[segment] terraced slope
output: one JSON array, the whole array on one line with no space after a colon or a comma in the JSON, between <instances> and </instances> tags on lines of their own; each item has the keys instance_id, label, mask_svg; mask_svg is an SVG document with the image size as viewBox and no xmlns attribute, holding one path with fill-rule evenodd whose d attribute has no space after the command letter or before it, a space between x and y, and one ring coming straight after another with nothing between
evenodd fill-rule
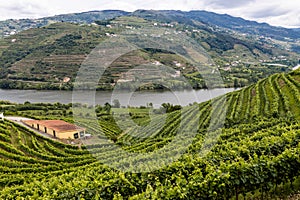
<instances>
[{"instance_id":1,"label":"terraced slope","mask_svg":"<svg viewBox=\"0 0 300 200\"><path fill-rule=\"evenodd\" d=\"M286 118L298 121L300 118L300 75L299 70L288 74L276 74L261 80L256 84L228 94L225 96L214 99L214 104L210 101L202 103L197 107L192 106L185 107L183 110L170 113L165 121L164 117L159 115L152 117L153 124L163 128L158 132L154 132L150 134L155 127L147 126L141 130L140 127L130 128L130 134L123 134L129 130L123 130L114 123L108 123L102 120L99 121L105 135L114 138L118 138L118 142L124 144L134 144L137 146L142 145L141 149L145 151L149 148L150 144L157 145L158 140L161 145L166 144L170 139L177 134L177 129L184 120L188 120L188 125L193 126L198 125L198 132L204 131L213 124L219 124L218 119L211 119L214 110L214 117L222 113L221 110L225 108L219 109L212 109L212 104L214 108L222 105L225 100L226 102L226 119L224 123L225 127L230 127L237 124L251 122L263 118ZM95 130L97 125L90 123L88 119L83 119L78 123L82 126L87 126L90 131L98 134ZM123 120L122 115L115 112L113 117L118 120ZM143 139L142 134L148 135ZM128 127L127 124L123 124L124 127ZM145 121L146 125L150 121ZM92 126L88 126L89 122Z\"/></svg>"},{"instance_id":2,"label":"terraced slope","mask_svg":"<svg viewBox=\"0 0 300 200\"><path fill-rule=\"evenodd\" d=\"M298 54L290 51L273 40L262 39L258 36L248 37L237 33L233 34L216 28L208 24L197 25L182 21L176 17L167 23L161 17L154 14L151 19L134 16L124 16L105 20L101 17L92 24L79 24L63 22L58 22L42 27L25 30L13 35L0 39L0 88L5 89L54 89L71 90L79 68L92 50L100 43L125 31L145 29L158 30L168 33L180 34L184 33L204 48L213 61L208 67L219 68L226 86L233 87L249 85L272 74L291 70L291 68L298 64ZM203 78L187 60L176 54L159 49L152 49L151 44L149 49L145 48L122 56L111 65L104 75L103 81L98 85L98 89L104 89L109 90L118 80L129 81L138 77L125 73L137 66L152 63L160 63L174 69L190 81L191 86L198 89L207 87L203 84ZM176 88L188 88L175 80L169 85ZM204 69L201 73L207 73ZM152 65L151 70L156 66Z\"/></svg>"},{"instance_id":3,"label":"terraced slope","mask_svg":"<svg viewBox=\"0 0 300 200\"><path fill-rule=\"evenodd\" d=\"M299 187L300 148L299 143L300 138L299 107L300 73L297 71L290 74L277 74L261 81L257 84L226 95L228 108L227 117L224 128L219 128L206 132L212 114L210 102L205 102L198 105L199 110L194 107L187 107L169 114L161 130L152 134L150 130L144 128L143 133L149 132L146 138L138 137L141 133L134 129L124 133L118 126L110 121L105 121L100 119L99 123L104 131L100 133L86 118L83 124L96 135L112 138L111 146L95 145L80 148L67 145L43 138L9 121L0 122L0 199L19 199L23 198L44 199L122 199L222 199L237 198L269 197L276 198L272 195L281 195ZM137 161L125 158L113 151L113 146L118 145L129 152L143 153L156 151L167 144L171 144L177 132L176 130L181 122L188 128L197 125L198 133L186 152L176 161L167 166L162 163L163 168L153 171L141 173L120 172L103 163L110 161L127 161L129 165ZM212 150L203 157L199 153L203 147L203 140L207 134L212 135L219 135L215 141L205 141L205 146L213 146ZM153 118L155 124L160 125L161 119L159 115ZM216 99L217 105L221 103L224 96ZM181 151L181 147L174 145L174 149ZM104 148L112 150L103 152ZM93 157L90 152L94 153Z\"/></svg>"}]
</instances>

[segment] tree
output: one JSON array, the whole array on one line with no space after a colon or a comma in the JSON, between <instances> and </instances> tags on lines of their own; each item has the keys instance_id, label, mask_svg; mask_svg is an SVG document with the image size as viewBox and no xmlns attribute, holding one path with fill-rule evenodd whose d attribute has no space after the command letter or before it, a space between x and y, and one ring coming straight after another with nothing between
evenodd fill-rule
<instances>
[{"instance_id":1,"label":"tree","mask_svg":"<svg viewBox=\"0 0 300 200\"><path fill-rule=\"evenodd\" d=\"M234 88L238 88L240 86L238 80L239 79L234 79Z\"/></svg>"},{"instance_id":2,"label":"tree","mask_svg":"<svg viewBox=\"0 0 300 200\"><path fill-rule=\"evenodd\" d=\"M166 113L168 113L178 110L182 109L183 108L179 105L173 105L169 103L163 103L162 106L166 111Z\"/></svg>"},{"instance_id":3,"label":"tree","mask_svg":"<svg viewBox=\"0 0 300 200\"><path fill-rule=\"evenodd\" d=\"M103 110L106 111L107 114L109 114L111 109L111 106L107 101L104 106Z\"/></svg>"},{"instance_id":4,"label":"tree","mask_svg":"<svg viewBox=\"0 0 300 200\"><path fill-rule=\"evenodd\" d=\"M102 107L99 105L97 105L95 111L96 113L100 113L102 111Z\"/></svg>"}]
</instances>

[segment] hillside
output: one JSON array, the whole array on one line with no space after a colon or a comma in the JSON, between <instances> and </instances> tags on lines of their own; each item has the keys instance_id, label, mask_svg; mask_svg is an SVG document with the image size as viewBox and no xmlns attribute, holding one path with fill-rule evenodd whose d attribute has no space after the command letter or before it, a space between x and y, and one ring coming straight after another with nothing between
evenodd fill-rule
<instances>
[{"instance_id":1,"label":"hillside","mask_svg":"<svg viewBox=\"0 0 300 200\"><path fill-rule=\"evenodd\" d=\"M195 21L201 22L215 26L238 31L244 33L256 35L261 35L266 37L270 37L281 40L292 39L300 39L298 34L299 29L290 29L272 26L266 23L259 23L232 16L225 14L221 14L205 11L189 11L189 12L170 10L138 10L133 13L119 10L104 10L102 11L93 11L78 13L63 14L50 17L46 17L38 19L23 19L15 20L11 19L0 22L0 35L5 36L9 35L13 32L19 32L31 28L37 28L57 22L65 22L89 24L99 20L107 20L123 16L135 16L167 22L177 21L191 25L196 25Z\"/></svg>"},{"instance_id":2,"label":"hillside","mask_svg":"<svg viewBox=\"0 0 300 200\"><path fill-rule=\"evenodd\" d=\"M189 11L189 12L169 10L156 11L150 10L138 10L134 12L133 11L132 15L152 20L157 20L162 21L168 23L174 21L178 21L178 22L193 26L203 26L203 24L207 24L214 28L226 33L237 36L241 34L256 38L259 38L262 42L267 43L271 41L276 44L284 48L288 48L295 52L300 52L299 49L300 45L299 40L299 29L291 29L280 27L272 26L266 23L259 23L255 21L250 21L239 17L235 17L225 14L219 14L211 12L203 11Z\"/></svg>"},{"instance_id":3,"label":"hillside","mask_svg":"<svg viewBox=\"0 0 300 200\"><path fill-rule=\"evenodd\" d=\"M89 132L101 139L101 144L87 145L81 149L43 138L9 121L0 122L0 160L1 164L0 177L0 199L16 199L17 197L74 199L82 198L87 199L191 199L245 199L282 197L300 188L299 179L300 151L299 147L300 131L299 121L300 113L299 101L300 83L300 71L296 71L289 74L276 74L253 85L204 103L186 107L168 114L165 123L159 112L150 119L155 123L147 126L149 119L141 109L131 110L133 119L139 119L143 132L137 127L122 130L114 121L123 115L116 108L113 115L107 113L103 107L92 108L82 107L79 123L83 126L87 127ZM57 118L72 121L71 105L52 104L12 104L8 102L1 102L1 109L7 114L14 114L37 118ZM177 161L165 166L165 156L175 155L163 154L153 160L146 158L148 154L144 154L138 159L127 158L117 150L113 150L116 144L128 152L145 153L155 152L165 146L183 154ZM187 149L182 143L173 143L181 122L185 130L192 134L193 127L197 127L197 132ZM146 172L141 173L121 172L111 168L107 164L117 163L119 167L135 171L142 167ZM224 100L226 100L227 109L225 123L223 128L208 125L218 124L222 117L211 117L222 115ZM96 111L102 131L97 130L97 126L85 111ZM163 122L162 130L153 133L153 128ZM203 154L203 148L211 150L207 154ZM103 140L104 136L110 138L114 142ZM216 105L222 109L213 109L212 105ZM78 104L73 110L75 115ZM157 166L162 167L153 171ZM144 138L141 134L148 134Z\"/></svg>"},{"instance_id":4,"label":"hillside","mask_svg":"<svg viewBox=\"0 0 300 200\"><path fill-rule=\"evenodd\" d=\"M299 39L299 35L297 29L291 29L279 27L272 26L266 23L260 23L253 21L246 20L242 18L238 17L234 17L226 14L219 14L211 12L205 11L188 11L190 12L168 10L156 11L138 10L132 14L137 16L154 19L159 19L165 21L175 21L173 20L180 21L187 23L190 25L195 24L196 21L219 27L237 31L242 33L246 33L252 35L259 35L276 39L281 40L286 40L287 38L292 39ZM152 15L155 14L155 17Z\"/></svg>"},{"instance_id":5,"label":"hillside","mask_svg":"<svg viewBox=\"0 0 300 200\"><path fill-rule=\"evenodd\" d=\"M150 19L136 12L131 15L139 15L144 18L129 16L117 17L109 20L113 16L108 10L100 15L90 16L90 21L97 19L94 24L80 24L64 22L55 23L44 27L29 29L0 40L0 65L1 69L0 78L0 88L9 89L58 89L69 90L73 88L72 82L74 81L81 63L86 59L88 54L100 43L106 40L132 28L137 30L141 27L148 27L173 31L177 34L184 32L202 46L214 62L209 70L219 69L227 87L239 87L251 84L272 74L284 71L288 71L298 63L298 55L272 40L263 39L258 37L246 36L237 33L233 34L219 30L206 23L196 24L182 18L174 17L167 23L162 21L162 16L152 15ZM111 68L107 70L103 79L97 88L104 90L111 89L121 79L132 80L124 74L138 65L150 63L160 63L168 66L180 72L181 76L188 79L194 89L206 88L201 75L193 67L189 62L169 52L158 50L142 49L125 55L112 64ZM174 89L188 88L177 79L168 84ZM76 19L76 15L59 16L69 22ZM88 13L81 13L77 20L84 20ZM152 85L147 88L161 88L161 86ZM173 76L169 74L162 78ZM123 87L128 89L128 84Z\"/></svg>"},{"instance_id":6,"label":"hillside","mask_svg":"<svg viewBox=\"0 0 300 200\"><path fill-rule=\"evenodd\" d=\"M41 27L46 26L52 23L63 22L75 23L84 24L90 24L97 20L106 20L121 16L123 16L129 14L128 12L116 10L107 10L103 11L94 11L78 13L74 13L58 15L50 17L48 17L37 19L11 19L3 21L0 21L0 37L4 37L6 36L13 35L18 32L32 28L37 28Z\"/></svg>"}]
</instances>

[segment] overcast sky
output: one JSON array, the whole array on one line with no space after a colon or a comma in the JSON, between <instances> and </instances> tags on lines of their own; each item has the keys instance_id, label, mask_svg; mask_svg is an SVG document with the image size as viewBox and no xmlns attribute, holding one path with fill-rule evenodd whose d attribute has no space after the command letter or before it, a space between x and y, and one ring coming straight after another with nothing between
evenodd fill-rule
<instances>
[{"instance_id":1,"label":"overcast sky","mask_svg":"<svg viewBox=\"0 0 300 200\"><path fill-rule=\"evenodd\" d=\"M182 10L186 11L193 10L205 10L220 13L226 13L231 15L261 22L266 22L273 25L288 27L300 27L300 14L299 10L300 4L300 0L83 0L4 0L0 0L0 20L10 19L31 18L36 18L61 14L86 11L94 10L117 9L129 11L133 11L139 9L149 9L162 10L166 9L173 10Z\"/></svg>"}]
</instances>

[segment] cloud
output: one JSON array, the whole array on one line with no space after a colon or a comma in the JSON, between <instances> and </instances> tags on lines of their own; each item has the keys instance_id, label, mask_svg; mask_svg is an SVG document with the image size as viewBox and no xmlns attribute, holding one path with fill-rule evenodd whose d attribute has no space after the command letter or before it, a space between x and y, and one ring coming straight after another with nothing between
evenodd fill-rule
<instances>
[{"instance_id":1,"label":"cloud","mask_svg":"<svg viewBox=\"0 0 300 200\"><path fill-rule=\"evenodd\" d=\"M252 2L256 1L254 0L208 0L206 1L205 1L208 5L213 7L216 8L229 8L229 9L238 7L245 6L251 3Z\"/></svg>"},{"instance_id":2,"label":"cloud","mask_svg":"<svg viewBox=\"0 0 300 200\"><path fill-rule=\"evenodd\" d=\"M192 9L199 9L203 8L203 6L202 1L194 0L181 0L173 1L171 2L167 0L163 1L159 0L146 0L148 1L142 0L133 0L129 1L121 0L111 0L113 1L108 1L105 3L97 3L99 4L94 6L100 10L105 9L119 9L129 11L134 11L140 9L144 9L165 10L183 10L188 11Z\"/></svg>"},{"instance_id":3,"label":"cloud","mask_svg":"<svg viewBox=\"0 0 300 200\"><path fill-rule=\"evenodd\" d=\"M270 25L271 24L279 26L281 26L295 28L299 28L300 26L300 13L296 11L292 11L294 12L290 12L284 15L274 17L263 19L262 20L270 21Z\"/></svg>"},{"instance_id":4,"label":"cloud","mask_svg":"<svg viewBox=\"0 0 300 200\"><path fill-rule=\"evenodd\" d=\"M300 5L300 0L286 1L288 0L163 0L129 0L89 0L85 1L79 0L29 0L0 0L0 20L11 18L35 18L60 14L79 12L94 10L115 9L130 11L133 11L138 9L173 10L182 10L186 11L191 10L206 10L219 13L226 13L234 16L257 21L269 23L273 25L286 26L300 26L300 20L298 12L298 5Z\"/></svg>"},{"instance_id":5,"label":"cloud","mask_svg":"<svg viewBox=\"0 0 300 200\"><path fill-rule=\"evenodd\" d=\"M31 18L43 16L46 14L48 14L47 9L45 6L38 1L34 0L29 2L28 1L20 0L16 1L16 0L7 1L3 1L1 0L0 3L1 3L0 12L0 18L6 18L4 19L11 18Z\"/></svg>"},{"instance_id":6,"label":"cloud","mask_svg":"<svg viewBox=\"0 0 300 200\"><path fill-rule=\"evenodd\" d=\"M226 13L230 15L260 22L265 22L275 26L292 27L299 27L300 21L298 11L298 5L300 5L300 0L289 1L285 0L262 0L264 1L258 0L251 0L247 2L243 1L244 5L236 5L236 7L226 7L218 6L220 7L215 7L211 5L206 6L205 9L213 12L222 13ZM226 2L228 1L223 1Z\"/></svg>"},{"instance_id":7,"label":"cloud","mask_svg":"<svg viewBox=\"0 0 300 200\"><path fill-rule=\"evenodd\" d=\"M249 12L250 11L246 12L248 17L253 18L262 18L275 17L285 15L290 12L290 10L285 8L283 8L276 6L270 6L270 7L259 9L254 10Z\"/></svg>"},{"instance_id":8,"label":"cloud","mask_svg":"<svg viewBox=\"0 0 300 200\"><path fill-rule=\"evenodd\" d=\"M143 9L165 10L181 10L185 11L194 10L200 10L204 8L205 1L193 0L179 0L170 2L170 1L149 0L144 2L148 2L143 5Z\"/></svg>"}]
</instances>

